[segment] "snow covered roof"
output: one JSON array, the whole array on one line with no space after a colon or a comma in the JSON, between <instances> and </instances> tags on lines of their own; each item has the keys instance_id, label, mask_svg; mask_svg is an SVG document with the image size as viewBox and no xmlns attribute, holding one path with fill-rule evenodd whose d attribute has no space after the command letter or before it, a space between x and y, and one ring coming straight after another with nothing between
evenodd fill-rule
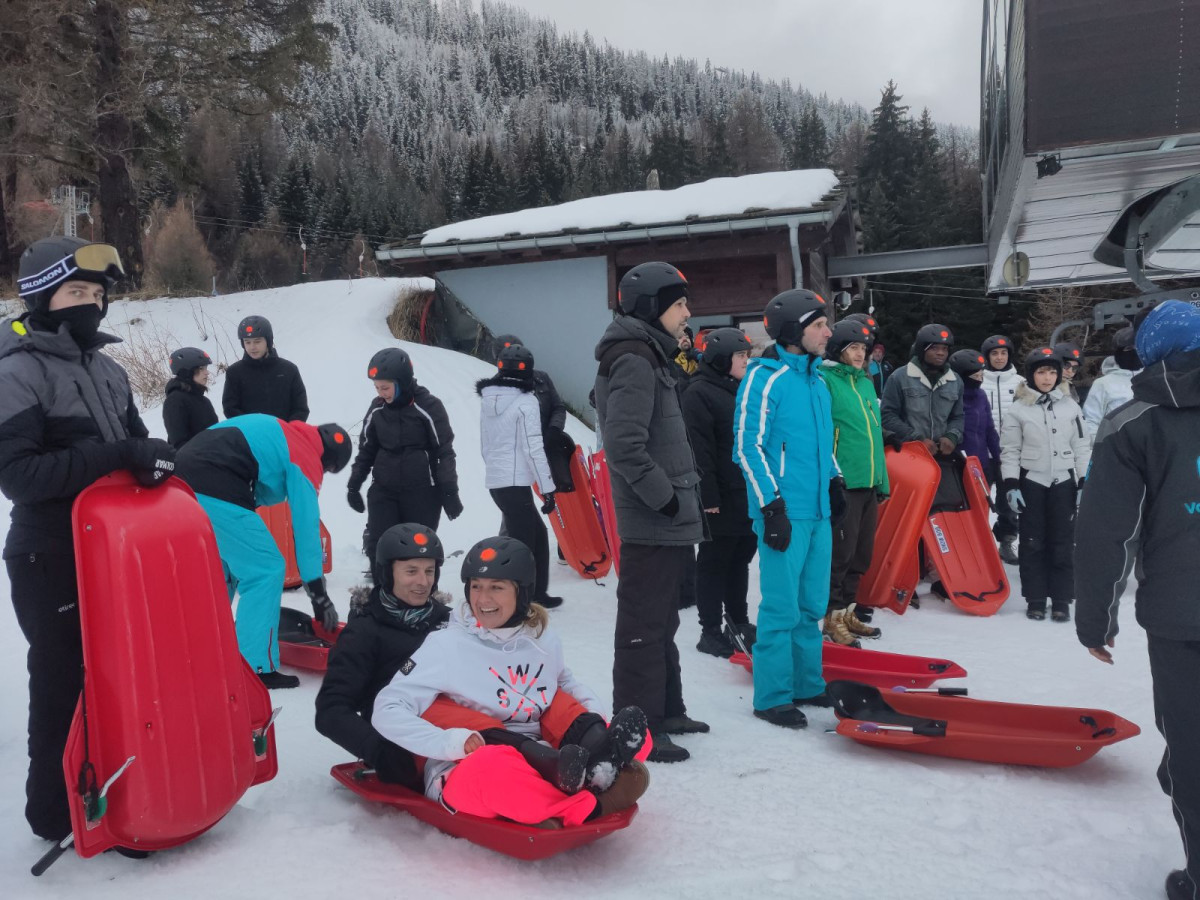
<instances>
[{"instance_id":1,"label":"snow covered roof","mask_svg":"<svg viewBox=\"0 0 1200 900\"><path fill-rule=\"evenodd\" d=\"M807 209L819 204L840 182L829 168L765 173L715 179L670 190L649 190L620 193L582 199L554 206L529 209L459 222L432 229L421 238L422 247L450 242L558 233L569 230L580 231L671 223L696 218L729 217L768 211Z\"/></svg>"}]
</instances>

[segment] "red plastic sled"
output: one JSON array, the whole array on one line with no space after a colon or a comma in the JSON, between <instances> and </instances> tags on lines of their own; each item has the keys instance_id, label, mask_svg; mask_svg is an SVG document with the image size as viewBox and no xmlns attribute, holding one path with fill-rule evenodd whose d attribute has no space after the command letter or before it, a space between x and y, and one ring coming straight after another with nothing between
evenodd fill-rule
<instances>
[{"instance_id":1,"label":"red plastic sled","mask_svg":"<svg viewBox=\"0 0 1200 900\"><path fill-rule=\"evenodd\" d=\"M891 494L880 507L871 566L860 581L857 602L869 607L886 607L899 614L904 614L919 581L919 568L916 564L917 550L939 480L939 467L923 444L909 441L898 451L887 449L885 455Z\"/></svg>"},{"instance_id":2,"label":"red plastic sled","mask_svg":"<svg viewBox=\"0 0 1200 900\"><path fill-rule=\"evenodd\" d=\"M591 455L589 463L591 488L598 507L603 531L608 545L614 571L619 575L620 539L617 530L616 519L609 472L604 449Z\"/></svg>"},{"instance_id":3,"label":"red plastic sled","mask_svg":"<svg viewBox=\"0 0 1200 900\"><path fill-rule=\"evenodd\" d=\"M76 851L86 859L116 845L156 851L185 843L215 825L251 786L275 777L277 765L269 694L240 655L214 534L207 517L188 487L177 478L154 490L139 487L127 472L104 477L78 495L73 512L85 672L83 693L72 724L63 761ZM100 790L112 779L106 798Z\"/></svg>"},{"instance_id":4,"label":"red plastic sled","mask_svg":"<svg viewBox=\"0 0 1200 900\"><path fill-rule=\"evenodd\" d=\"M278 640L280 663L286 666L324 673L328 666L328 655L345 627L345 623L340 621L334 633L327 632L322 624L310 615L286 606L281 608Z\"/></svg>"},{"instance_id":5,"label":"red plastic sled","mask_svg":"<svg viewBox=\"0 0 1200 900\"><path fill-rule=\"evenodd\" d=\"M303 584L297 566L293 531L289 504L286 502L256 509L259 515L267 525L285 561L285 589L295 589ZM323 558L323 571L326 575L332 571L331 538L323 522L320 522L320 534Z\"/></svg>"},{"instance_id":6,"label":"red plastic sled","mask_svg":"<svg viewBox=\"0 0 1200 900\"><path fill-rule=\"evenodd\" d=\"M923 542L927 557L932 561L938 577L954 605L965 612L979 616L992 616L1009 597L1010 587L989 522L989 492L987 482L977 457L969 457L964 461L959 458L943 469L943 478L953 478L958 482L943 486L943 493L958 494L959 502L930 515L924 527Z\"/></svg>"},{"instance_id":7,"label":"red plastic sled","mask_svg":"<svg viewBox=\"0 0 1200 900\"><path fill-rule=\"evenodd\" d=\"M556 508L548 516L559 547L567 563L584 578L598 579L607 574L612 565L607 542L596 512L582 450L576 445L570 459L571 490L561 489L555 493Z\"/></svg>"},{"instance_id":8,"label":"red plastic sled","mask_svg":"<svg viewBox=\"0 0 1200 900\"><path fill-rule=\"evenodd\" d=\"M1069 767L1088 760L1103 747L1140 734L1139 726L1105 710L1006 703L932 694L881 692L876 688L846 680L827 685L840 720L837 733L867 745L916 753L994 763L1047 767Z\"/></svg>"},{"instance_id":9,"label":"red plastic sled","mask_svg":"<svg viewBox=\"0 0 1200 900\"><path fill-rule=\"evenodd\" d=\"M925 688L941 679L966 677L967 671L955 662L948 660L877 651L843 646L827 641L823 645L823 676L826 681L850 680L889 689L897 686ZM753 667L752 658L738 651L730 658L730 662L752 672Z\"/></svg>"},{"instance_id":10,"label":"red plastic sled","mask_svg":"<svg viewBox=\"0 0 1200 900\"><path fill-rule=\"evenodd\" d=\"M530 861L543 859L586 845L628 826L636 814L637 805L577 826L551 830L537 828L505 820L484 818L464 813L452 813L440 804L403 786L383 783L372 774L367 774L360 763L349 763L333 766L330 774L339 782L366 800L394 806L447 834L514 858Z\"/></svg>"}]
</instances>

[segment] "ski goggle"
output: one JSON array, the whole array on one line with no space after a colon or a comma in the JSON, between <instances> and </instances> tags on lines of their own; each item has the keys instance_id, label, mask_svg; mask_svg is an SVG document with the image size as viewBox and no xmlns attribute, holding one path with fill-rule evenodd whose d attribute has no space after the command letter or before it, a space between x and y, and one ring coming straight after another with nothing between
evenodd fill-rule
<instances>
[{"instance_id":1,"label":"ski goggle","mask_svg":"<svg viewBox=\"0 0 1200 900\"><path fill-rule=\"evenodd\" d=\"M19 279L19 295L23 297L35 294L78 276L90 281L102 278L114 280L124 275L125 271L116 248L108 244L94 243L81 246L73 253L38 273Z\"/></svg>"}]
</instances>

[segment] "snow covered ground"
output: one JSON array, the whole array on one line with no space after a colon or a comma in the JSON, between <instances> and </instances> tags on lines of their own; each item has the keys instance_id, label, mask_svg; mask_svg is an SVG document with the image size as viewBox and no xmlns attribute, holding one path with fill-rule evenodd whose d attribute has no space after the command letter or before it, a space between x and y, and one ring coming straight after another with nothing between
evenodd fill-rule
<instances>
[{"instance_id":1,"label":"snow covered ground","mask_svg":"<svg viewBox=\"0 0 1200 900\"><path fill-rule=\"evenodd\" d=\"M686 764L652 767L653 783L631 828L573 853L538 863L521 863L443 835L403 814L367 805L334 783L327 770L347 756L313 730L312 718L319 677L304 673L300 689L272 694L284 711L276 726L281 771L275 780L251 790L225 820L191 845L137 863L111 854L85 861L68 854L38 881L27 870L46 847L29 833L23 817L25 758L25 646L8 603L0 609L0 841L3 897L237 898L422 897L540 897L1090 898L1159 898L1166 872L1182 863L1179 837L1154 775L1163 748L1153 720L1144 635L1133 620L1132 591L1123 604L1115 667L1102 666L1078 646L1072 626L1025 620L1019 595L991 619L973 619L927 596L923 608L900 617L884 612L875 617L885 634L874 648L952 658L968 668L971 694L981 698L1108 708L1140 724L1144 733L1071 770L1037 770L887 753L824 732L836 722L829 710L810 712L810 728L799 733L773 728L750 715L751 682L745 672L693 649L699 633L694 611L686 611L679 638L689 712L711 723L713 733L679 739L694 755ZM383 322L398 280L323 283L226 297L114 304L109 325L161 331L180 343L204 347L219 360L231 361L234 326L244 314L259 313L272 319L280 352L304 371L315 423L336 420L356 430L373 392L364 370L371 353L393 343ZM464 550L497 527L498 515L483 487L473 382L491 371L484 363L448 351L411 345L418 379L446 402L455 430L465 514L440 530L448 551ZM574 670L606 697L610 691L615 578L585 583L566 567L552 566L552 589L567 601L553 616ZM342 614L364 561L357 549L364 520L345 505L345 472L327 479L321 506L336 547L330 591ZM442 585L460 595L456 561L449 563ZM568 430L587 447L592 434L576 421ZM159 408L145 414L152 431L163 434ZM287 594L284 602L305 609L303 594Z\"/></svg>"}]
</instances>

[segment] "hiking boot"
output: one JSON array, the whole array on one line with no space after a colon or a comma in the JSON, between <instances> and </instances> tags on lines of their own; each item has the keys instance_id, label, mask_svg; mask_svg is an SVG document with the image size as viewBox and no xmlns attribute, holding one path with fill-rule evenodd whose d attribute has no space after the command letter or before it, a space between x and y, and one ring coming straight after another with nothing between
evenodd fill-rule
<instances>
[{"instance_id":1,"label":"hiking boot","mask_svg":"<svg viewBox=\"0 0 1200 900\"><path fill-rule=\"evenodd\" d=\"M807 698L794 699L793 704L798 707L807 706L829 708L833 707L834 702L826 690L820 693Z\"/></svg>"},{"instance_id":2,"label":"hiking boot","mask_svg":"<svg viewBox=\"0 0 1200 900\"><path fill-rule=\"evenodd\" d=\"M261 672L257 673L259 678L262 683L268 690L283 689L289 689L298 687L300 683L300 679L295 676L285 674L278 671L273 671L269 672Z\"/></svg>"},{"instance_id":3,"label":"hiking boot","mask_svg":"<svg viewBox=\"0 0 1200 900\"><path fill-rule=\"evenodd\" d=\"M1017 552L1015 538L999 541L999 555L1002 562L1012 565L1016 565L1020 562Z\"/></svg>"},{"instance_id":4,"label":"hiking boot","mask_svg":"<svg viewBox=\"0 0 1200 900\"><path fill-rule=\"evenodd\" d=\"M797 730L805 728L808 724L807 719L803 712L791 704L785 704L765 710L754 709L753 715L773 725Z\"/></svg>"},{"instance_id":5,"label":"hiking boot","mask_svg":"<svg viewBox=\"0 0 1200 900\"><path fill-rule=\"evenodd\" d=\"M533 602L537 603L547 609L554 609L562 606L563 602L563 598L549 595L546 595Z\"/></svg>"},{"instance_id":6,"label":"hiking boot","mask_svg":"<svg viewBox=\"0 0 1200 900\"><path fill-rule=\"evenodd\" d=\"M1065 623L1070 621L1071 618L1069 608L1060 607L1052 609L1051 616L1052 621Z\"/></svg>"},{"instance_id":7,"label":"hiking boot","mask_svg":"<svg viewBox=\"0 0 1200 900\"><path fill-rule=\"evenodd\" d=\"M827 614L823 631L825 637L834 643L844 646L860 648L861 644L850 631L846 621L847 609L834 609Z\"/></svg>"},{"instance_id":8,"label":"hiking boot","mask_svg":"<svg viewBox=\"0 0 1200 900\"><path fill-rule=\"evenodd\" d=\"M1026 617L1031 620L1040 621L1045 619L1046 615L1044 604L1040 605L1032 603L1027 606Z\"/></svg>"},{"instance_id":9,"label":"hiking boot","mask_svg":"<svg viewBox=\"0 0 1200 900\"><path fill-rule=\"evenodd\" d=\"M1172 870L1166 880L1165 889L1168 900L1193 900L1197 895L1196 886L1191 878L1185 870Z\"/></svg>"},{"instance_id":10,"label":"hiking boot","mask_svg":"<svg viewBox=\"0 0 1200 900\"><path fill-rule=\"evenodd\" d=\"M639 761L633 761L624 769L619 774L611 787L597 796L597 802L603 816L622 811L632 806L645 794L650 782L650 774L646 766Z\"/></svg>"},{"instance_id":11,"label":"hiking boot","mask_svg":"<svg viewBox=\"0 0 1200 900\"><path fill-rule=\"evenodd\" d=\"M652 731L651 735L653 743L653 747L647 758L647 762L670 763L685 761L690 758L690 753L684 748L674 743L666 731Z\"/></svg>"},{"instance_id":12,"label":"hiking boot","mask_svg":"<svg viewBox=\"0 0 1200 900\"><path fill-rule=\"evenodd\" d=\"M870 624L873 619L874 611L873 607L857 604L854 611L856 617L864 624Z\"/></svg>"},{"instance_id":13,"label":"hiking boot","mask_svg":"<svg viewBox=\"0 0 1200 900\"><path fill-rule=\"evenodd\" d=\"M721 658L730 658L734 652L734 647L727 637L720 632L712 633L705 631L701 635L696 647L698 651Z\"/></svg>"},{"instance_id":14,"label":"hiking boot","mask_svg":"<svg viewBox=\"0 0 1200 900\"><path fill-rule=\"evenodd\" d=\"M708 724L691 718L684 714L683 715L668 717L663 720L661 730L670 735L676 735L700 733L707 733L711 730Z\"/></svg>"},{"instance_id":15,"label":"hiking boot","mask_svg":"<svg viewBox=\"0 0 1200 900\"><path fill-rule=\"evenodd\" d=\"M857 604L851 604L845 611L844 624L848 631L854 635L874 639L880 638L882 633L880 628L867 625L858 615L859 608Z\"/></svg>"}]
</instances>

